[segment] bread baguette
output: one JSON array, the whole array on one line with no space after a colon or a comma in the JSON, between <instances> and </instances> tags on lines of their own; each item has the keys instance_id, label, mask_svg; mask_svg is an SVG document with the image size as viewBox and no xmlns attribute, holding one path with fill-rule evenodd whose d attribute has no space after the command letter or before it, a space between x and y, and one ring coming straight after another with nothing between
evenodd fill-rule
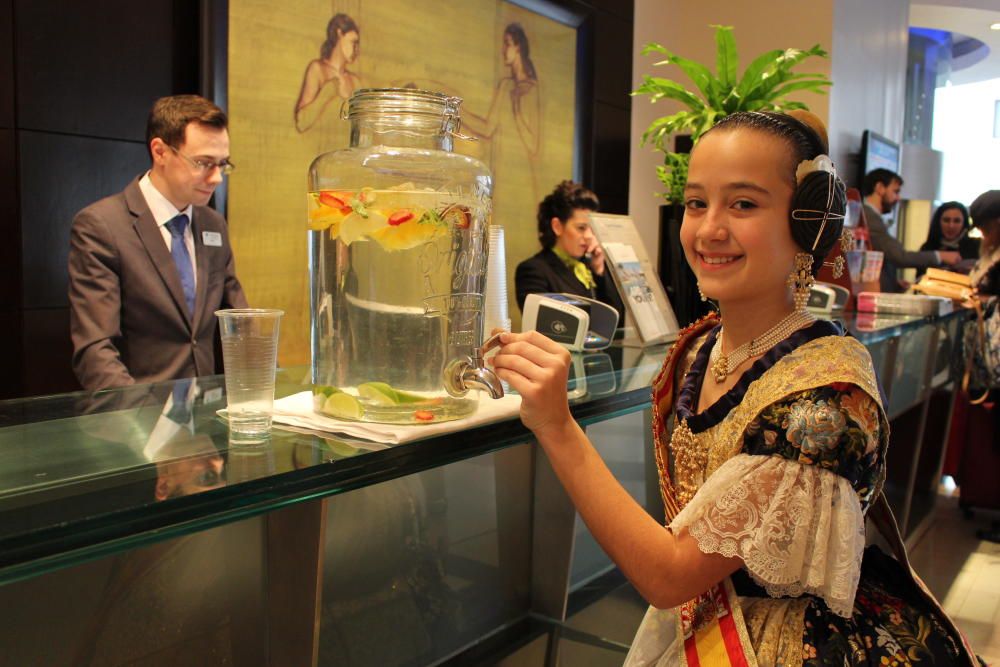
<instances>
[{"instance_id":1,"label":"bread baguette","mask_svg":"<svg viewBox=\"0 0 1000 667\"><path fill-rule=\"evenodd\" d=\"M967 284L964 286L957 283L930 279L925 275L918 284L913 285L913 290L931 296L940 296L950 298L957 301L964 301L970 297L972 293L972 288Z\"/></svg>"},{"instance_id":2,"label":"bread baguette","mask_svg":"<svg viewBox=\"0 0 1000 667\"><path fill-rule=\"evenodd\" d=\"M940 282L951 283L971 288L971 282L969 276L965 274L934 268L928 268L923 279Z\"/></svg>"}]
</instances>

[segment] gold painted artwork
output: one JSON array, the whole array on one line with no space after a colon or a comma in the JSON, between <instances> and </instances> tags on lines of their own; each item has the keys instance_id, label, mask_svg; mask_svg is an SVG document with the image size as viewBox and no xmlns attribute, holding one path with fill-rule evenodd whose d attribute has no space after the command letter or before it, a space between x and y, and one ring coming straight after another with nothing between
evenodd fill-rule
<instances>
[{"instance_id":1,"label":"gold painted artwork","mask_svg":"<svg viewBox=\"0 0 1000 667\"><path fill-rule=\"evenodd\" d=\"M490 167L494 182L492 223L505 226L508 292L513 300L515 265L539 250L535 215L540 198L560 181L572 176L574 123L576 29L500 0L290 0L279 4L264 0L229 0L228 108L233 159L241 166L229 179L226 210L238 275L252 305L284 309L278 362L285 367L309 363L308 229L321 229L347 243L360 238L373 240L385 250L404 250L434 239L450 225L461 224L463 202L422 202L418 192L406 202L399 194L375 193L375 201L364 203L362 192L307 191L309 165L317 155L349 146L349 123L339 115L354 90L378 87L415 87L463 97L461 131L479 141L455 141L455 151L480 159ZM519 312L512 299L508 308L517 328ZM366 218L351 201L366 207Z\"/></svg>"}]
</instances>

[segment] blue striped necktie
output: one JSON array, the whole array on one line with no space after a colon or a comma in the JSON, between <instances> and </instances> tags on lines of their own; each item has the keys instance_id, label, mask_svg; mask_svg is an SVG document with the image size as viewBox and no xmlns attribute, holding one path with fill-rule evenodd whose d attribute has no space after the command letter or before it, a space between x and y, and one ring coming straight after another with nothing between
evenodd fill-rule
<instances>
[{"instance_id":1,"label":"blue striped necktie","mask_svg":"<svg viewBox=\"0 0 1000 667\"><path fill-rule=\"evenodd\" d=\"M172 237L171 246L171 254L178 271L189 313L193 317L195 310L195 284L192 260L184 240L184 233L189 221L187 214L180 214L165 223Z\"/></svg>"},{"instance_id":2,"label":"blue striped necktie","mask_svg":"<svg viewBox=\"0 0 1000 667\"><path fill-rule=\"evenodd\" d=\"M172 406L167 414L167 418L174 422L183 426L189 426L192 411L191 406L192 401L189 398L190 389L192 384L192 378L182 378L175 381L172 393Z\"/></svg>"}]
</instances>

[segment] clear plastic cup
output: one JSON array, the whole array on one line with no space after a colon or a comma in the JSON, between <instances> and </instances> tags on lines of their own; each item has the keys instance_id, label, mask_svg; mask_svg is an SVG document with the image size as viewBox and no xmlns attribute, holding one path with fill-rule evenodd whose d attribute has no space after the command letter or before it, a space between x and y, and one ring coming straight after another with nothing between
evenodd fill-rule
<instances>
[{"instance_id":1,"label":"clear plastic cup","mask_svg":"<svg viewBox=\"0 0 1000 667\"><path fill-rule=\"evenodd\" d=\"M272 421L279 326L283 311L275 309L228 309L216 311L220 326L227 398L227 409L231 443L258 443L267 438Z\"/></svg>"},{"instance_id":2,"label":"clear plastic cup","mask_svg":"<svg viewBox=\"0 0 1000 667\"><path fill-rule=\"evenodd\" d=\"M880 275L884 256L882 251L865 251L865 258L864 267L862 271L862 280L866 282L878 280Z\"/></svg>"},{"instance_id":3,"label":"clear plastic cup","mask_svg":"<svg viewBox=\"0 0 1000 667\"><path fill-rule=\"evenodd\" d=\"M857 201L848 200L846 210L845 227L852 229L857 227L860 219L862 207L862 202Z\"/></svg>"},{"instance_id":4,"label":"clear plastic cup","mask_svg":"<svg viewBox=\"0 0 1000 667\"><path fill-rule=\"evenodd\" d=\"M852 282L857 283L861 282L865 256L865 251L861 250L850 250L845 253L849 276Z\"/></svg>"}]
</instances>

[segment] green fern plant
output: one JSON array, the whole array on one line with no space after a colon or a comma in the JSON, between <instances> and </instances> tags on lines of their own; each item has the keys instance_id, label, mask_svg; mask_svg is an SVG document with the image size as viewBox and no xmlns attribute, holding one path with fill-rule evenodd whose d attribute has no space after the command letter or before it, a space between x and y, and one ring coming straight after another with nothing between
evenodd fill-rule
<instances>
[{"instance_id":1,"label":"green fern plant","mask_svg":"<svg viewBox=\"0 0 1000 667\"><path fill-rule=\"evenodd\" d=\"M657 174L666 189L661 195L671 203L681 204L686 181L689 154L672 151L667 142L676 133L689 133L694 143L721 118L738 111L785 111L808 108L804 103L786 99L790 94L805 90L825 94L832 81L822 73L792 73L793 68L809 57L829 57L818 44L807 50L791 49L768 51L755 58L742 74L738 76L738 53L731 26L713 25L717 50L715 74L704 65L679 56L656 43L647 44L642 51L643 56L654 53L666 56L653 66L677 65L694 84L694 91L675 81L647 75L633 95L647 95L653 103L663 99L677 100L688 108L654 120L642 135L642 145L650 144L664 153L664 164L657 167Z\"/></svg>"}]
</instances>

